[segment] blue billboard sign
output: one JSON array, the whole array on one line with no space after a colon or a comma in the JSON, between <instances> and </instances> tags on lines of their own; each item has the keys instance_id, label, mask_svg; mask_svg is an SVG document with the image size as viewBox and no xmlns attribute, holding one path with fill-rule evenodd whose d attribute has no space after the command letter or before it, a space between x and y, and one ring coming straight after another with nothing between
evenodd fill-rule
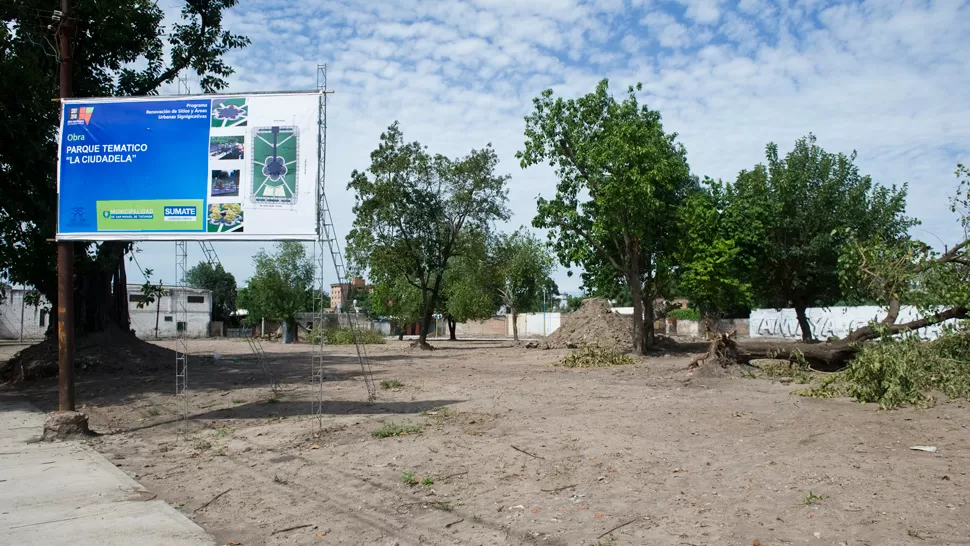
<instances>
[{"instance_id":1,"label":"blue billboard sign","mask_svg":"<svg viewBox=\"0 0 970 546\"><path fill-rule=\"evenodd\" d=\"M58 169L58 240L169 240L200 239L249 240L316 239L316 208L318 183L317 140L318 93L226 96L203 96L65 100L63 106Z\"/></svg>"}]
</instances>

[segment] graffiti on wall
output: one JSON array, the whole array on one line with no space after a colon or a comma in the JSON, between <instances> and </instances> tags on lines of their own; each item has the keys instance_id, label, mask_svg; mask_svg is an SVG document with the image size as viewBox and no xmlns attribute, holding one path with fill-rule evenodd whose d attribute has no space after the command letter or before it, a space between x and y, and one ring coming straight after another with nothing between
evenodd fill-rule
<instances>
[{"instance_id":1,"label":"graffiti on wall","mask_svg":"<svg viewBox=\"0 0 970 546\"><path fill-rule=\"evenodd\" d=\"M882 308L874 306L859 306L861 307L810 308L805 311L814 339L825 340L831 338L841 338L853 331L868 325L871 321L880 320L885 317L886 311ZM750 314L750 337L770 338L801 339L801 333L794 309L756 309ZM907 322L919 317L917 309L913 307L903 306L896 322ZM940 335L941 325L935 325L921 329L916 333L925 339L934 339Z\"/></svg>"}]
</instances>

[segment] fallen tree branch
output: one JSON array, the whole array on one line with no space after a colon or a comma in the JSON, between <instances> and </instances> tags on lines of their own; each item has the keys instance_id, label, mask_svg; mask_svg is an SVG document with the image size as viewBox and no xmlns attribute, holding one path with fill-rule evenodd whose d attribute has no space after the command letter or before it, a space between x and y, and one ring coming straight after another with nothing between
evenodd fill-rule
<instances>
[{"instance_id":1,"label":"fallen tree branch","mask_svg":"<svg viewBox=\"0 0 970 546\"><path fill-rule=\"evenodd\" d=\"M459 520L449 523L445 525L445 528L449 528L455 525L464 521L464 519L459 519Z\"/></svg>"},{"instance_id":2,"label":"fallen tree branch","mask_svg":"<svg viewBox=\"0 0 970 546\"><path fill-rule=\"evenodd\" d=\"M887 334L893 335L907 331L918 330L925 327L941 323L947 320L954 319L962 319L967 318L970 312L967 307L959 306L945 310L923 318L900 324L894 324L888 327ZM870 326L867 326L854 331L841 340L832 343L835 344L844 344L874 339L880 336L881 332L874 329Z\"/></svg>"},{"instance_id":3,"label":"fallen tree branch","mask_svg":"<svg viewBox=\"0 0 970 546\"><path fill-rule=\"evenodd\" d=\"M196 513L204 509L224 495L232 490L232 487L218 494L207 502L192 512Z\"/></svg>"},{"instance_id":4,"label":"fallen tree branch","mask_svg":"<svg viewBox=\"0 0 970 546\"><path fill-rule=\"evenodd\" d=\"M642 518L638 517L628 521L620 524L616 526L597 537L597 540L601 539L613 532L621 528L631 524Z\"/></svg>"},{"instance_id":5,"label":"fallen tree branch","mask_svg":"<svg viewBox=\"0 0 970 546\"><path fill-rule=\"evenodd\" d=\"M274 535L295 530L314 526L311 524L302 524L304 525L299 525L283 529L278 530L271 532L271 536Z\"/></svg>"},{"instance_id":6,"label":"fallen tree branch","mask_svg":"<svg viewBox=\"0 0 970 546\"><path fill-rule=\"evenodd\" d=\"M532 457L536 459L543 459L544 461L544 457L539 456L519 448L513 445L511 445L512 448L522 453Z\"/></svg>"}]
</instances>

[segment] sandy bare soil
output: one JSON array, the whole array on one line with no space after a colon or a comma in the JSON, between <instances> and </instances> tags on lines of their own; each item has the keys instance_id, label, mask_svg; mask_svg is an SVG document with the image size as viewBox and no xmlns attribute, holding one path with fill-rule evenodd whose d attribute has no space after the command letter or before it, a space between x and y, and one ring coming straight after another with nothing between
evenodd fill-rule
<instances>
[{"instance_id":1,"label":"sandy bare soil","mask_svg":"<svg viewBox=\"0 0 970 546\"><path fill-rule=\"evenodd\" d=\"M91 442L124 470L205 527L223 544L383 544L658 544L692 545L871 544L970 544L970 409L961 403L944 404L928 410L883 411L847 400L817 400L790 396L793 386L753 379L687 377L687 357L660 357L613 369L567 370L550 366L563 352L524 349L508 343L436 343L443 349L427 354L398 343L369 347L376 381L397 379L404 387L379 391L378 401L369 404L353 348L328 349L324 415L320 422L309 415L316 386L309 384L311 347L265 345L287 392L274 396L243 341L193 341L190 351L222 353L220 361L194 359L190 374L192 416L189 439L178 440L173 422L173 376L79 378L78 397L91 417L92 427L107 434ZM19 387L48 410L57 402L52 381ZM420 425L422 432L378 440L370 433L388 423ZM917 445L938 446L937 454L910 450ZM419 482L430 477L428 485L402 483L404 472Z\"/></svg>"}]
</instances>

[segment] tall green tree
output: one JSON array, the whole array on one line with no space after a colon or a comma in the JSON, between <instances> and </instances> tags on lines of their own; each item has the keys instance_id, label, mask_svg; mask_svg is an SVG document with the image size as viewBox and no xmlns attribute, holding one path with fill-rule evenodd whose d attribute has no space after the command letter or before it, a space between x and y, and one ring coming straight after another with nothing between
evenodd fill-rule
<instances>
[{"instance_id":1,"label":"tall green tree","mask_svg":"<svg viewBox=\"0 0 970 546\"><path fill-rule=\"evenodd\" d=\"M237 284L233 274L225 270L221 263L213 265L208 262L200 262L186 272L186 284L193 288L206 289L212 291L213 308L213 321L228 321L231 315L236 310Z\"/></svg>"},{"instance_id":2,"label":"tall green tree","mask_svg":"<svg viewBox=\"0 0 970 546\"><path fill-rule=\"evenodd\" d=\"M677 256L677 271L678 291L697 307L705 318L714 320L733 314L740 314L750 310L752 288L748 278L748 271L752 264L749 256L745 255L737 241L738 230L743 227L731 223L731 218L723 213L727 206L725 185L719 181L706 179L700 188L692 192L684 206L679 220L684 227L684 235Z\"/></svg>"},{"instance_id":3,"label":"tall green tree","mask_svg":"<svg viewBox=\"0 0 970 546\"><path fill-rule=\"evenodd\" d=\"M440 307L448 323L450 340L456 340L457 322L480 321L493 317L501 304L499 290L501 280L498 259L495 253L495 238L484 234L470 234L458 255L453 258L445 273L442 303Z\"/></svg>"},{"instance_id":4,"label":"tall green tree","mask_svg":"<svg viewBox=\"0 0 970 546\"><path fill-rule=\"evenodd\" d=\"M540 305L547 291L558 292L550 277L554 269L554 259L547 246L543 244L532 234L521 229L512 233L500 235L497 245L497 252L500 275L499 295L512 317L514 341L518 341L517 317L522 310L528 311Z\"/></svg>"},{"instance_id":5,"label":"tall green tree","mask_svg":"<svg viewBox=\"0 0 970 546\"><path fill-rule=\"evenodd\" d=\"M248 282L244 297L239 301L249 312L249 318L254 321L263 318L277 319L286 323L287 330L294 333L294 337L298 339L296 317L298 313L312 310L312 297L314 273L314 265L302 243L293 241L278 243L273 254L261 249L253 258L255 272Z\"/></svg>"},{"instance_id":6,"label":"tall green tree","mask_svg":"<svg viewBox=\"0 0 970 546\"><path fill-rule=\"evenodd\" d=\"M55 28L50 27L57 3L41 0L0 1L0 195L0 280L35 288L56 305L56 246L48 241L54 236L56 224L56 169L59 104L50 99L59 96ZM72 1L76 29L73 34L72 63L73 88L75 96L94 97L156 94L163 85L173 82L183 69L198 74L202 93L224 89L233 70L222 59L228 51L246 46L249 40L223 28L223 15L237 0L186 0L179 23L164 27L162 9L155 3L142 0ZM97 331L113 323L128 331L129 318L124 255L133 248L127 242L105 242L97 244L76 243L75 289L78 330Z\"/></svg>"},{"instance_id":7,"label":"tall green tree","mask_svg":"<svg viewBox=\"0 0 970 546\"><path fill-rule=\"evenodd\" d=\"M427 339L444 285L444 276L450 260L463 248L463 239L471 233L487 233L494 221L508 219L506 183L509 177L494 173L499 159L490 145L457 159L430 155L424 146L416 142L406 143L398 124L394 123L381 135L379 147L371 154L371 165L367 171L354 171L347 188L355 192L355 222L347 238L349 262L359 271L370 270L371 277L403 280L420 292L421 331L418 346L428 349Z\"/></svg>"},{"instance_id":8,"label":"tall green tree","mask_svg":"<svg viewBox=\"0 0 970 546\"><path fill-rule=\"evenodd\" d=\"M410 284L402 277L375 280L370 298L372 311L375 315L393 318L396 323L399 339L403 339L404 333L408 327L417 323L421 320L421 306L422 300L420 290Z\"/></svg>"},{"instance_id":9,"label":"tall green tree","mask_svg":"<svg viewBox=\"0 0 970 546\"><path fill-rule=\"evenodd\" d=\"M602 80L593 92L578 99L554 98L550 89L534 100L534 111L526 118L525 147L517 155L523 168L546 162L555 169L559 180L556 196L550 200L539 198L535 227L548 229L553 248L561 264L567 268L578 265L584 268L584 284L589 288L626 282L633 300L633 345L636 352L645 352L654 345L654 299L659 296L671 275L672 259L679 237L678 211L697 182L690 175L684 147L676 142L676 135L664 132L659 112L639 104L635 94L642 86L631 87L621 102L609 94L608 80Z\"/></svg>"},{"instance_id":10,"label":"tall green tree","mask_svg":"<svg viewBox=\"0 0 970 546\"><path fill-rule=\"evenodd\" d=\"M904 215L906 188L886 187L875 184L868 175L862 175L854 163L856 155L828 153L819 146L812 134L797 141L792 151L782 158L775 143L768 144L766 153L767 165L760 164L750 171L742 171L734 185L728 188L729 222L739 230L737 242L743 253L751 259L747 274L755 304L775 308L791 307L795 309L803 340L812 340L811 326L806 315L807 307L832 305L844 297L839 277L839 257L850 235L862 240L896 240L902 238L916 222Z\"/></svg>"}]
</instances>

